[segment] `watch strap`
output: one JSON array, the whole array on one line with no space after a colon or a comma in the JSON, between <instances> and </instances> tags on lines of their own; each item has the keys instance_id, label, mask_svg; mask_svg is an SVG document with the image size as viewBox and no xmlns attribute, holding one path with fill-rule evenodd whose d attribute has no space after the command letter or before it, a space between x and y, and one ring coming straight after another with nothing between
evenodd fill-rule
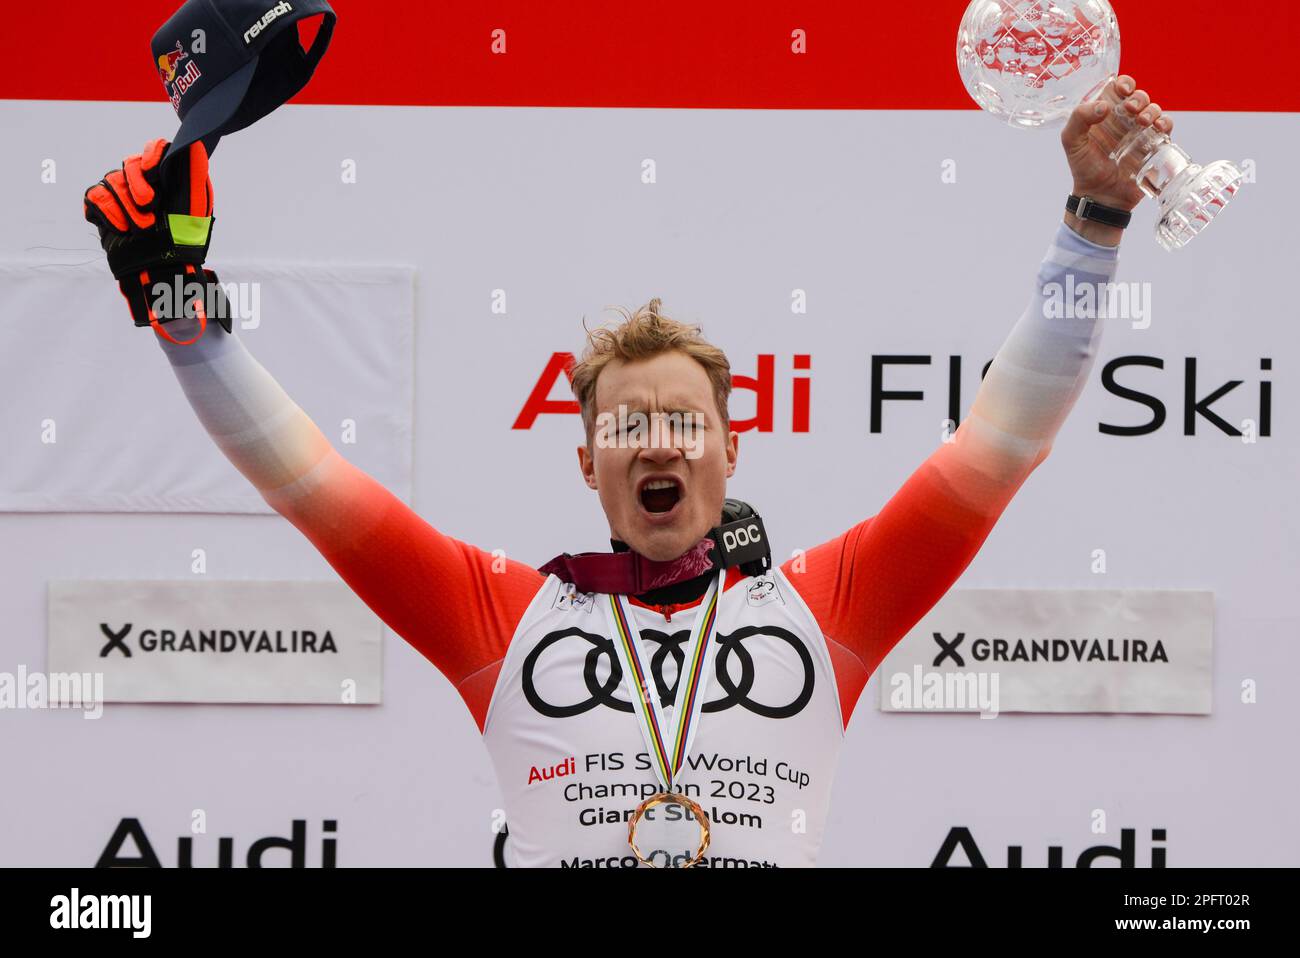
<instances>
[{"instance_id":1,"label":"watch strap","mask_svg":"<svg viewBox=\"0 0 1300 958\"><path fill-rule=\"evenodd\" d=\"M1130 224L1132 217L1131 211L1127 211L1101 204L1090 197L1071 194L1067 201L1066 210L1080 219L1122 229Z\"/></svg>"}]
</instances>

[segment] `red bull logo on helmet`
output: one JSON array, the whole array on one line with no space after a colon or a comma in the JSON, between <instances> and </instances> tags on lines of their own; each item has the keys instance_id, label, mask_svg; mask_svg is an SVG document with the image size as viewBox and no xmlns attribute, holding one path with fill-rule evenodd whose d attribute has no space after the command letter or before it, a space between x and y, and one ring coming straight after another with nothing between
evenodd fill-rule
<instances>
[{"instance_id":1,"label":"red bull logo on helmet","mask_svg":"<svg viewBox=\"0 0 1300 958\"><path fill-rule=\"evenodd\" d=\"M197 63L183 47L180 41L177 41L175 50L164 53L157 58L158 71L173 107L179 114L181 99L185 92L203 75ZM178 65L183 59L188 61L183 70Z\"/></svg>"},{"instance_id":2,"label":"red bull logo on helmet","mask_svg":"<svg viewBox=\"0 0 1300 958\"><path fill-rule=\"evenodd\" d=\"M183 48L181 42L177 41L175 51L168 52L158 57L157 63L160 76L164 85L171 83L175 78L177 70L177 64L181 59L186 59L190 56Z\"/></svg>"},{"instance_id":3,"label":"red bull logo on helmet","mask_svg":"<svg viewBox=\"0 0 1300 958\"><path fill-rule=\"evenodd\" d=\"M182 95L203 75L197 64L192 59L183 72L177 74L168 91L170 101L179 114Z\"/></svg>"}]
</instances>

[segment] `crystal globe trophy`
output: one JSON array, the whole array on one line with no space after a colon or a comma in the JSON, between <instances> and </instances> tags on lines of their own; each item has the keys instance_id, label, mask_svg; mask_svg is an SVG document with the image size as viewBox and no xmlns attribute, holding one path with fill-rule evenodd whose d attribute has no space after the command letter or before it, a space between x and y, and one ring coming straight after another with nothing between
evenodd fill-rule
<instances>
[{"instance_id":1,"label":"crystal globe trophy","mask_svg":"<svg viewBox=\"0 0 1300 958\"><path fill-rule=\"evenodd\" d=\"M1156 239L1167 251L1181 248L1208 226L1231 199L1243 182L1243 172L1232 162L1221 160L1202 167L1166 135L1151 127L1141 127L1120 105L1124 100L1113 90L1121 53L1118 21L1108 0L972 0L959 27L957 47L958 69L967 90L980 107L1014 127L1032 129L1064 121L1080 103L1103 98L1113 104L1110 114L1094 130L1121 171L1159 204Z\"/></svg>"}]
</instances>

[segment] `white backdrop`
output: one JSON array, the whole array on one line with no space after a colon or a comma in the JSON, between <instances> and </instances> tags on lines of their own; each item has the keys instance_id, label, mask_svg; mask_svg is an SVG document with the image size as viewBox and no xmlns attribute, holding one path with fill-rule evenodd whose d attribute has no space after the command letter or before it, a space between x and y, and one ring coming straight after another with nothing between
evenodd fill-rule
<instances>
[{"instance_id":1,"label":"white backdrop","mask_svg":"<svg viewBox=\"0 0 1300 958\"><path fill-rule=\"evenodd\" d=\"M45 323L13 321L0 326L0 379L10 390L0 441L9 454L0 470L0 511L157 511L274 514L257 490L225 459L203 430L193 430L194 414L180 389L160 392L157 377L141 375L120 357L122 296L105 263L34 262L29 259L0 263L0 316L39 315L52 301L76 302L78 320L65 331L77 344L72 348ZM311 409L319 424L353 461L406 501L411 495L412 365L414 274L408 269L244 263L222 266L240 278L230 284L238 332L299 404ZM293 323L260 323L263 312L293 318Z\"/></svg>"},{"instance_id":2,"label":"white backdrop","mask_svg":"<svg viewBox=\"0 0 1300 958\"><path fill-rule=\"evenodd\" d=\"M576 416L543 416L530 431L509 428L553 351L579 349L582 317L661 296L670 315L702 323L741 374L754 375L759 354L776 355L776 430L742 435L740 468L730 490L760 508L780 554L821 541L874 511L938 442L946 409L947 356L963 356L963 413L979 375L1019 315L1070 184L1054 133L1016 133L973 111L924 113L317 107L292 107L223 142L213 161L218 216L210 262L229 281L226 259L416 267L414 507L448 533L536 564L560 551L602 547L605 531L597 502L575 473ZM990 864L1004 864L1008 845L1024 845L1025 864L1044 864L1048 845L1064 845L1066 862L1135 828L1141 865L1159 828L1170 866L1300 865L1300 827L1294 822L1296 708L1289 678L1300 665L1294 592L1300 565L1295 379L1300 307L1294 294L1295 116L1181 114L1177 139L1199 159L1253 159L1258 176L1206 236L1174 256L1156 247L1144 209L1125 244L1119 280L1151 283L1151 328L1110 321L1096 372L1051 456L1022 491L959 585L984 588L1167 588L1215 592L1214 706L1210 717L881 715L869 686L854 715L836 784L822 865L929 865L952 826L969 826ZM0 865L93 864L121 818L138 817L166 865L199 808L209 831L194 842L197 862L215 863L217 836L235 836L237 856L262 835L288 835L292 818L309 820L308 864L318 863L322 820L336 821L340 865L490 865L496 788L473 721L447 681L387 631L382 707L110 706L96 723L69 712L1 712ZM45 583L53 578L188 577L191 549L205 547L211 578L328 578L332 571L286 521L265 516L0 514L0 671L44 667ZM0 257L88 263L101 255L80 215L80 192L121 156L175 127L167 105L0 102ZM1184 357L1198 359L1198 399L1228 380L1245 381L1213 408L1232 423L1259 417L1259 381L1272 382L1272 436L1248 445L1199 420L1195 436L1183 436ZM1097 423L1142 423L1149 411L1101 388L1101 365L1123 354L1160 357L1165 369L1129 368L1119 378L1168 405L1166 425L1147 437L1103 436ZM926 390L927 401L886 403L883 433L868 432L871 355L930 354L932 365L890 369L887 388ZM115 360L170 399L177 391L163 355L122 313ZM48 316L0 316L0 323L48 323L62 356L79 349L77 303L51 302ZM792 358L811 353L811 432L790 433ZM807 290L808 314L790 313L793 289ZM1245 680L1258 682L1258 704L1240 702ZM750 416L753 398L741 391L732 415ZM102 422L130 445L132 423ZM644 159L656 161L657 183L641 183ZM42 161L56 161L57 182L41 183ZM496 289L507 293L507 315L490 311ZM1107 573L1092 573L1094 549L1106 550ZM1106 835L1093 834L1096 809L1106 812Z\"/></svg>"}]
</instances>

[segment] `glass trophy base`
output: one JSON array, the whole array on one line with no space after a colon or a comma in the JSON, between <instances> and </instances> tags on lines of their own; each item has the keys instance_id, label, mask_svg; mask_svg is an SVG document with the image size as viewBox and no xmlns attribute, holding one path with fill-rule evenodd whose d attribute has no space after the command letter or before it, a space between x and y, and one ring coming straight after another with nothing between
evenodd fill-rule
<instances>
[{"instance_id":1,"label":"glass trophy base","mask_svg":"<svg viewBox=\"0 0 1300 958\"><path fill-rule=\"evenodd\" d=\"M1191 164L1158 194L1160 215L1156 228L1157 241L1165 250L1172 251L1182 248L1205 229L1227 205L1239 189L1244 179L1242 171L1230 161L1220 160L1203 167L1198 164Z\"/></svg>"},{"instance_id":2,"label":"glass trophy base","mask_svg":"<svg viewBox=\"0 0 1300 958\"><path fill-rule=\"evenodd\" d=\"M1206 228L1234 196L1244 181L1244 173L1231 161L1221 160L1203 166L1198 164L1166 134L1150 126L1141 126L1122 109L1122 101L1111 87L1106 94L1112 105L1111 114L1093 129L1124 177L1135 183L1142 192L1158 202L1157 243L1168 252L1181 249Z\"/></svg>"}]
</instances>

